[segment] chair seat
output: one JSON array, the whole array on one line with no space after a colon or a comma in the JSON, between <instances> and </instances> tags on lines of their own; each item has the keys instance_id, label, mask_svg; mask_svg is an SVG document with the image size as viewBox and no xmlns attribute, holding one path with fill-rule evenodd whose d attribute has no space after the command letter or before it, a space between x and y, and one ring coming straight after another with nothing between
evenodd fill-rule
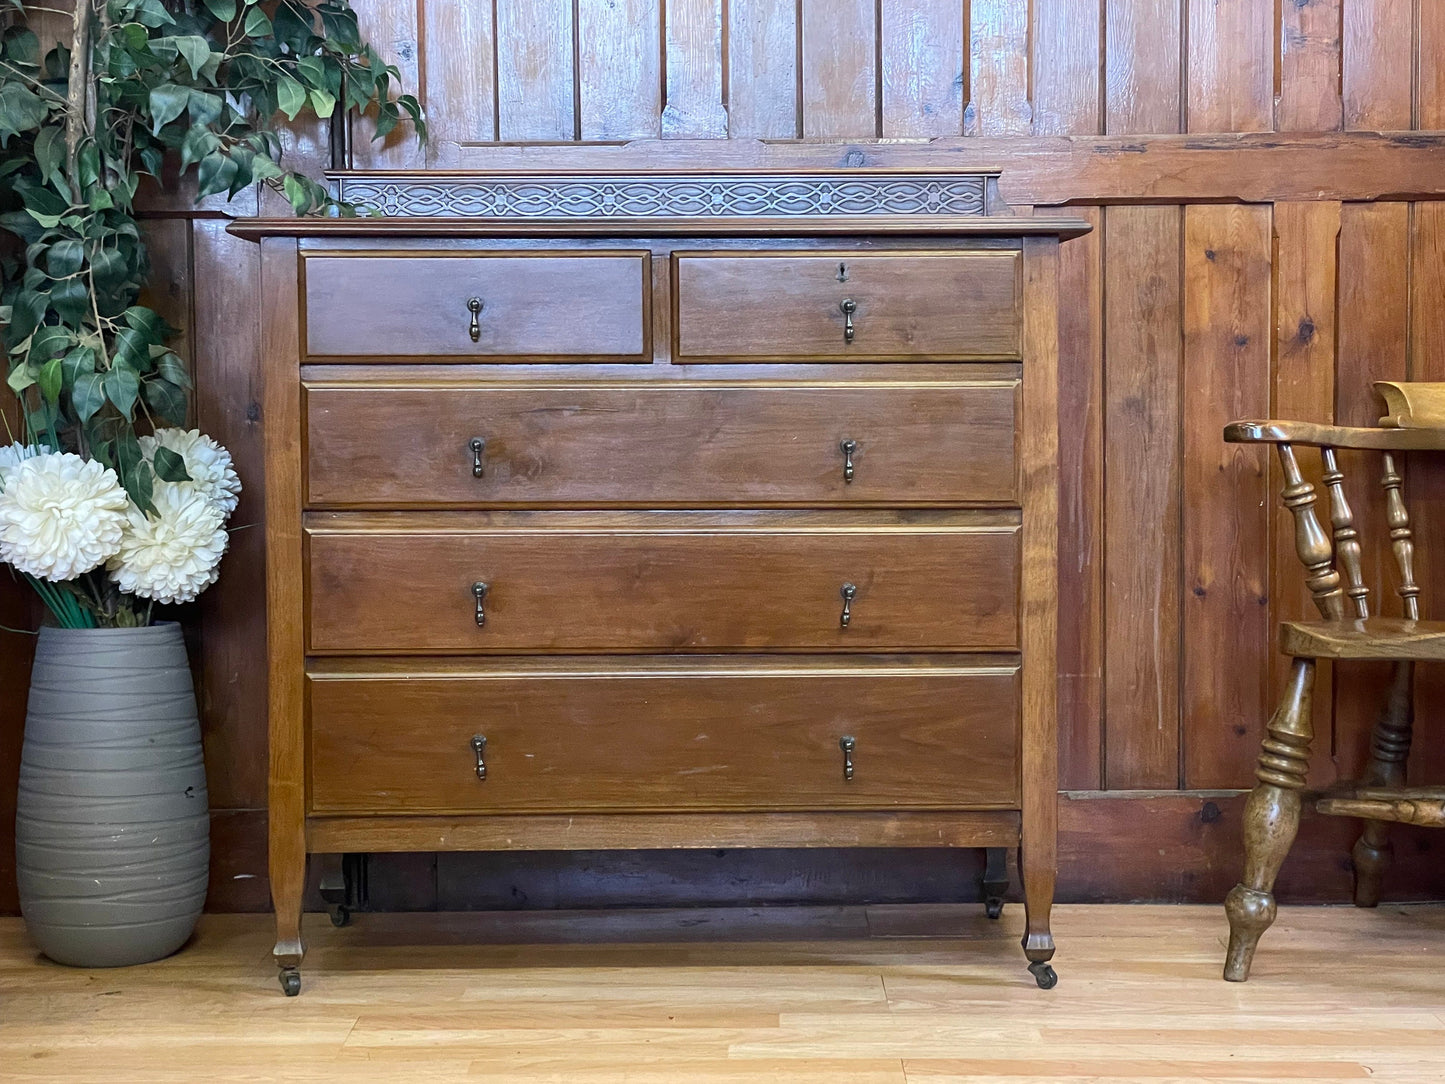
<instances>
[{"instance_id":1,"label":"chair seat","mask_svg":"<svg viewBox=\"0 0 1445 1084\"><path fill-rule=\"evenodd\" d=\"M1280 630L1280 649L1286 655L1311 658L1445 661L1445 621L1414 621L1398 618L1378 617L1351 621L1284 622Z\"/></svg>"}]
</instances>

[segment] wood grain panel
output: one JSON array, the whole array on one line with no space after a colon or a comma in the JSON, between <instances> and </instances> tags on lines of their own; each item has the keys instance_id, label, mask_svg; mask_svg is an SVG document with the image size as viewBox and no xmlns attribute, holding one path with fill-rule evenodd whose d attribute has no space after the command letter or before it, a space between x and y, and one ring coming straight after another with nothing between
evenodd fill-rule
<instances>
[{"instance_id":1,"label":"wood grain panel","mask_svg":"<svg viewBox=\"0 0 1445 1084\"><path fill-rule=\"evenodd\" d=\"M1033 9L1031 78L1033 102L1033 131L1037 134L1094 134L1102 131L1100 108L1100 57L1103 13L1106 5L1080 3L1075 0L1033 0Z\"/></svg>"},{"instance_id":2,"label":"wood grain panel","mask_svg":"<svg viewBox=\"0 0 1445 1084\"><path fill-rule=\"evenodd\" d=\"M1101 787L1101 750L1103 706L1104 523L1104 421L1103 208L1079 208L1095 231L1061 247L1059 279L1060 428L1059 621L1065 632L1059 643L1059 707L1061 786L1088 789Z\"/></svg>"},{"instance_id":3,"label":"wood grain panel","mask_svg":"<svg viewBox=\"0 0 1445 1084\"><path fill-rule=\"evenodd\" d=\"M469 3L434 3L424 5L425 72L422 93L429 128L428 163L431 168L457 165L460 143L497 139L496 62L492 4Z\"/></svg>"},{"instance_id":4,"label":"wood grain panel","mask_svg":"<svg viewBox=\"0 0 1445 1084\"><path fill-rule=\"evenodd\" d=\"M308 384L306 398L309 506L402 508L417 505L511 505L676 507L844 504L1011 503L1017 499L1015 447L1017 383L865 387L810 385L750 387L548 385L516 388L433 381L421 386ZM470 440L485 439L481 477L476 477ZM846 471L842 442L853 441L852 472Z\"/></svg>"},{"instance_id":5,"label":"wood grain panel","mask_svg":"<svg viewBox=\"0 0 1445 1084\"><path fill-rule=\"evenodd\" d=\"M1280 5L1280 83L1276 109L1276 126L1279 131L1321 131L1341 129L1343 116L1341 81L1342 47L1341 29L1343 0L1308 0L1304 3L1287 2Z\"/></svg>"},{"instance_id":6,"label":"wood grain panel","mask_svg":"<svg viewBox=\"0 0 1445 1084\"><path fill-rule=\"evenodd\" d=\"M728 135L734 139L771 139L792 138L802 134L799 92L799 6L796 0L728 0L727 11Z\"/></svg>"},{"instance_id":7,"label":"wood grain panel","mask_svg":"<svg viewBox=\"0 0 1445 1084\"><path fill-rule=\"evenodd\" d=\"M1213 0L1188 0L1187 132L1273 131L1273 111L1275 40L1274 28L1275 0L1233 0L1228 4Z\"/></svg>"},{"instance_id":8,"label":"wood grain panel","mask_svg":"<svg viewBox=\"0 0 1445 1084\"><path fill-rule=\"evenodd\" d=\"M1381 130L1409 129L1412 125L1412 91L1413 63L1408 59L1414 52L1414 0L1347 0L1343 13L1343 71L1344 127L1348 129ZM1424 6L1434 6L1434 0L1424 0Z\"/></svg>"},{"instance_id":9,"label":"wood grain panel","mask_svg":"<svg viewBox=\"0 0 1445 1084\"><path fill-rule=\"evenodd\" d=\"M577 70L580 136L584 140L629 139L660 134L661 94L661 0L578 0L576 14L580 47Z\"/></svg>"},{"instance_id":10,"label":"wood grain panel","mask_svg":"<svg viewBox=\"0 0 1445 1084\"><path fill-rule=\"evenodd\" d=\"M1424 0L1418 8L1418 81L1416 109L1416 126L1422 130L1445 130L1445 5Z\"/></svg>"},{"instance_id":11,"label":"wood grain panel","mask_svg":"<svg viewBox=\"0 0 1445 1084\"><path fill-rule=\"evenodd\" d=\"M1176 207L1111 207L1106 211L1105 328L1108 356L1104 425L1108 444L1103 495L1107 573L1105 588L1105 786L1110 789L1173 788L1179 784L1180 755L1179 701L1180 659L1180 435L1182 416L1181 210Z\"/></svg>"},{"instance_id":12,"label":"wood grain panel","mask_svg":"<svg viewBox=\"0 0 1445 1084\"><path fill-rule=\"evenodd\" d=\"M416 94L422 86L419 14L420 0L371 0L356 5L361 38L373 45L384 60L398 67L402 92ZM360 137L353 142L353 160L356 168L423 168L426 163L426 153L409 124L400 124L381 141L372 141L369 122L363 122L355 128ZM316 140L318 148L325 145L322 140Z\"/></svg>"},{"instance_id":13,"label":"wood grain panel","mask_svg":"<svg viewBox=\"0 0 1445 1084\"><path fill-rule=\"evenodd\" d=\"M1381 412L1373 381L1408 379L1409 281L1403 270L1408 266L1410 207L1404 203L1346 204L1342 209L1339 243L1338 304L1338 352L1335 388L1335 421L1347 425L1377 425ZM1340 453L1340 465L1345 474L1345 490L1361 530L1364 579L1371 589L1372 613L1400 613L1394 591L1397 575L1385 536L1384 501L1380 484L1382 465L1379 453ZM1344 778L1352 778L1366 765L1371 730L1383 704L1389 675L1386 663L1336 663L1334 747L1338 773Z\"/></svg>"},{"instance_id":14,"label":"wood grain panel","mask_svg":"<svg viewBox=\"0 0 1445 1084\"><path fill-rule=\"evenodd\" d=\"M964 36L963 17L964 5L954 0L879 0L882 89L882 137L958 135L963 132Z\"/></svg>"},{"instance_id":15,"label":"wood grain panel","mask_svg":"<svg viewBox=\"0 0 1445 1084\"><path fill-rule=\"evenodd\" d=\"M1278 203L1274 210L1275 256L1274 281L1275 364L1272 414L1281 418L1328 423L1334 421L1336 339L1337 244L1340 228L1341 204L1323 201L1311 203ZM1269 489L1274 516L1274 546L1271 587L1274 621L1316 620L1318 616L1296 551L1294 518L1278 499L1284 480L1276 458L1271 455ZM1315 732L1319 737L1311 764L1311 785L1325 786L1334 781L1336 773L1328 740L1332 725L1332 668L1328 662L1317 667L1313 705ZM1306 452L1299 456L1301 467L1320 493L1322 519L1326 519L1327 498L1320 482L1322 470L1318 453ZM1275 697L1282 696L1289 669L1281 654L1271 653L1271 691Z\"/></svg>"},{"instance_id":16,"label":"wood grain panel","mask_svg":"<svg viewBox=\"0 0 1445 1084\"><path fill-rule=\"evenodd\" d=\"M727 513L703 523L656 513L619 513L610 524L560 525L549 513L527 513L494 527L483 512L456 516L364 517L354 514L317 514L308 531L310 647L318 653L785 650L1010 649L1017 646L1018 526L1004 517L919 519L922 513L905 513L909 523L793 514ZM474 621L473 583L486 582L484 627ZM848 625L841 624L844 584L855 585ZM404 580L392 574L400 566L413 570Z\"/></svg>"},{"instance_id":17,"label":"wood grain panel","mask_svg":"<svg viewBox=\"0 0 1445 1084\"><path fill-rule=\"evenodd\" d=\"M1179 0L1110 0L1105 10L1105 132L1109 134L1172 133L1181 131L1183 50L1182 6Z\"/></svg>"},{"instance_id":18,"label":"wood grain panel","mask_svg":"<svg viewBox=\"0 0 1445 1084\"><path fill-rule=\"evenodd\" d=\"M1181 689L1184 730L1184 784L1192 788L1248 785L1267 713L1269 660L1273 645L1268 592L1270 499L1266 458L1262 449L1224 445L1221 428L1230 420L1267 414L1270 401L1271 306L1270 301L1271 224L1267 206L1192 206L1185 210L1184 250L1183 473L1184 650Z\"/></svg>"},{"instance_id":19,"label":"wood grain panel","mask_svg":"<svg viewBox=\"0 0 1445 1084\"><path fill-rule=\"evenodd\" d=\"M971 98L965 110L964 130L967 135L1004 135L1029 133L1033 117L1029 99L1029 5L1007 0L973 0L966 6L969 13L970 78L969 83Z\"/></svg>"},{"instance_id":20,"label":"wood grain panel","mask_svg":"<svg viewBox=\"0 0 1445 1084\"><path fill-rule=\"evenodd\" d=\"M496 25L498 124L499 140L572 140L578 135L574 96L574 47L573 0L494 0Z\"/></svg>"},{"instance_id":21,"label":"wood grain panel","mask_svg":"<svg viewBox=\"0 0 1445 1084\"><path fill-rule=\"evenodd\" d=\"M724 102L724 69L723 0L665 0L666 50L666 83L665 106L662 116L662 135L673 138L725 138L728 134L728 120Z\"/></svg>"},{"instance_id":22,"label":"wood grain panel","mask_svg":"<svg viewBox=\"0 0 1445 1084\"><path fill-rule=\"evenodd\" d=\"M864 138L877 136L877 97L876 0L801 0L801 103L803 136L813 138Z\"/></svg>"},{"instance_id":23,"label":"wood grain panel","mask_svg":"<svg viewBox=\"0 0 1445 1084\"><path fill-rule=\"evenodd\" d=\"M663 811L981 808L1016 805L1018 798L1018 670L1011 666L898 670L865 664L848 670L779 666L770 674L703 665L687 676L636 668L539 674L500 663L486 668L419 669L402 677L310 678L312 806L317 813L511 813ZM479 779L472 739L484 735L485 780ZM853 738L853 775L848 779L840 739Z\"/></svg>"}]
</instances>

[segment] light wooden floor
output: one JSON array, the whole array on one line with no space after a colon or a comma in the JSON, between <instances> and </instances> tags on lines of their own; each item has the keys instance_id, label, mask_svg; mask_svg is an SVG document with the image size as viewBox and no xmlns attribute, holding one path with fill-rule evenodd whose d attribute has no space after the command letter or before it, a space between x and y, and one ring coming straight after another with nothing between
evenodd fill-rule
<instances>
[{"instance_id":1,"label":"light wooden floor","mask_svg":"<svg viewBox=\"0 0 1445 1084\"><path fill-rule=\"evenodd\" d=\"M1370 914L1347 909L1285 908L1263 946L1249 985L1227 985L1218 978L1226 926L1218 907L1064 907L1055 911L1060 985L1048 993L1035 988L1018 949L1021 909L1011 903L1001 923L989 923L975 906L485 915L360 916L349 930L334 931L323 916L308 916L311 945L300 999L283 998L269 962L268 922L263 916L207 916L192 946L172 959L141 968L88 972L60 968L37 957L18 920L0 919L0 1081L114 1082L335 1081L703 1084L929 1084L1026 1081L1439 1082L1445 1079L1445 907L1389 907Z\"/></svg>"}]
</instances>

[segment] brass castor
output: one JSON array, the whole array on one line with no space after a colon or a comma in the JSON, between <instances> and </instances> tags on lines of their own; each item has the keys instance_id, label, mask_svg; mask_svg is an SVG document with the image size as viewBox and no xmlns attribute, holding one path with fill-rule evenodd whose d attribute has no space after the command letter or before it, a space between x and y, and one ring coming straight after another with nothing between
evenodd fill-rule
<instances>
[{"instance_id":1,"label":"brass castor","mask_svg":"<svg viewBox=\"0 0 1445 1084\"><path fill-rule=\"evenodd\" d=\"M346 905L337 905L332 907L328 908L329 917L332 925L337 928L342 928L348 926L351 920L351 911Z\"/></svg>"},{"instance_id":2,"label":"brass castor","mask_svg":"<svg viewBox=\"0 0 1445 1084\"><path fill-rule=\"evenodd\" d=\"M300 994L301 986L301 979L299 971L295 969L285 969L280 972L279 979L283 991L287 997L294 997Z\"/></svg>"},{"instance_id":3,"label":"brass castor","mask_svg":"<svg viewBox=\"0 0 1445 1084\"><path fill-rule=\"evenodd\" d=\"M1050 964L1043 962L1036 962L1028 964L1028 969L1034 977L1039 988L1046 990L1054 988L1058 981L1058 976Z\"/></svg>"},{"instance_id":4,"label":"brass castor","mask_svg":"<svg viewBox=\"0 0 1445 1084\"><path fill-rule=\"evenodd\" d=\"M1000 918L1004 907L1004 901L1002 897L988 897L985 902L986 915L990 919L996 920Z\"/></svg>"}]
</instances>

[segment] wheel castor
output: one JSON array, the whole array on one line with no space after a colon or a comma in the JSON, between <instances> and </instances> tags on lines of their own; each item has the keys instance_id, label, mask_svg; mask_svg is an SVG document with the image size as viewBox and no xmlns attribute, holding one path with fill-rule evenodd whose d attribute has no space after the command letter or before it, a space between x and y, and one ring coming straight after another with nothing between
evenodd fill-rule
<instances>
[{"instance_id":1,"label":"wheel castor","mask_svg":"<svg viewBox=\"0 0 1445 1084\"><path fill-rule=\"evenodd\" d=\"M280 972L279 979L283 991L287 997L294 997L300 994L301 986L301 977L299 971L292 969L287 969Z\"/></svg>"},{"instance_id":2,"label":"wheel castor","mask_svg":"<svg viewBox=\"0 0 1445 1084\"><path fill-rule=\"evenodd\" d=\"M337 928L342 928L348 926L351 920L351 911L346 905L337 905L332 907L328 908L329 917L332 925Z\"/></svg>"},{"instance_id":3,"label":"wheel castor","mask_svg":"<svg viewBox=\"0 0 1445 1084\"><path fill-rule=\"evenodd\" d=\"M989 919L997 920L1001 917L1004 906L1004 900L1000 897L989 897L985 902L985 906L986 914Z\"/></svg>"},{"instance_id":4,"label":"wheel castor","mask_svg":"<svg viewBox=\"0 0 1445 1084\"><path fill-rule=\"evenodd\" d=\"M1033 962L1028 965L1028 970L1034 977L1039 988L1046 990L1054 988L1058 981L1058 976L1050 964L1043 962Z\"/></svg>"}]
</instances>

